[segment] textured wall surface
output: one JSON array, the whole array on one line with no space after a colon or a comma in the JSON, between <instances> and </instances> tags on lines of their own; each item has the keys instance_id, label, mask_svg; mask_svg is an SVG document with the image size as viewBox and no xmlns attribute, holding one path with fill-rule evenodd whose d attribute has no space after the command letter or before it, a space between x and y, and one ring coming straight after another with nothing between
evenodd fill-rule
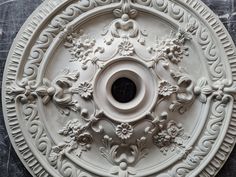
<instances>
[{"instance_id":1,"label":"textured wall surface","mask_svg":"<svg viewBox=\"0 0 236 177\"><path fill-rule=\"evenodd\" d=\"M6 58L10 47L18 31L24 22L31 13L41 2L41 0L0 0L0 88ZM0 100L0 177L29 177L31 176L24 167L12 148L10 141L5 128L1 105L1 98ZM226 27L231 35L236 44L236 0L203 0L219 17ZM236 177L236 147L234 150L226 163L219 173L217 177Z\"/></svg>"}]
</instances>

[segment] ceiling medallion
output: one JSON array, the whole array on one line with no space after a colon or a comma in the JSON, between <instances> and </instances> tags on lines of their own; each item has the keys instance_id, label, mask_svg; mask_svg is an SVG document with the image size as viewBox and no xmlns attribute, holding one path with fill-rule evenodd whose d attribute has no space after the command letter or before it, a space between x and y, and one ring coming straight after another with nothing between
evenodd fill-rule
<instances>
[{"instance_id":1,"label":"ceiling medallion","mask_svg":"<svg viewBox=\"0 0 236 177\"><path fill-rule=\"evenodd\" d=\"M234 100L236 93L236 84L235 65L236 59L235 48L226 30L213 13L201 2L197 0L91 0L77 1L47 0L33 13L19 33L9 55L5 70L3 92L3 106L7 128L15 149L24 164L33 176L84 177L106 176L111 177L190 177L199 176L203 177L214 176L222 166L234 146L236 134L236 107Z\"/></svg>"}]
</instances>

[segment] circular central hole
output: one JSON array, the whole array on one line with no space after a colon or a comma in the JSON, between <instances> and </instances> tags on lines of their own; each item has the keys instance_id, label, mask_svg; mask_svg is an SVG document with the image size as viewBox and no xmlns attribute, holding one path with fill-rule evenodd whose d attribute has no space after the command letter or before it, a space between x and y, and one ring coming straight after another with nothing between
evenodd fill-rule
<instances>
[{"instance_id":1,"label":"circular central hole","mask_svg":"<svg viewBox=\"0 0 236 177\"><path fill-rule=\"evenodd\" d=\"M112 85L111 91L113 96L115 100L121 103L127 103L134 99L136 95L136 87L135 83L131 80L125 77L124 77L117 79Z\"/></svg>"}]
</instances>

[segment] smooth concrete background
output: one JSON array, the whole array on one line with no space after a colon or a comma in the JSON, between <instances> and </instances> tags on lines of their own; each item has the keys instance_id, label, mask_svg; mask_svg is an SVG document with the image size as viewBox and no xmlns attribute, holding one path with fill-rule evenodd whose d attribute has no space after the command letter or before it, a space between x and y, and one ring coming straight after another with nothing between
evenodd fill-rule
<instances>
[{"instance_id":1,"label":"smooth concrete background","mask_svg":"<svg viewBox=\"0 0 236 177\"><path fill-rule=\"evenodd\" d=\"M0 0L0 87L1 89L2 76L6 59L8 54L9 49L18 31L27 18L31 13L43 0ZM29 177L31 176L24 167L14 151L9 140L5 127L2 113L1 102L0 98L0 177ZM236 0L203 0L220 18L228 30L236 44ZM226 163L217 176L218 177L236 177L236 147L230 157Z\"/></svg>"}]
</instances>

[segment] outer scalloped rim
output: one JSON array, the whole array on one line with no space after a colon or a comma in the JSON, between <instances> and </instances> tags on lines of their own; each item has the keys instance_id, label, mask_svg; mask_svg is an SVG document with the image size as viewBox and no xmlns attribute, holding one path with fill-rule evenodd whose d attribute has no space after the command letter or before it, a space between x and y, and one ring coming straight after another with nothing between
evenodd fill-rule
<instances>
[{"instance_id":1,"label":"outer scalloped rim","mask_svg":"<svg viewBox=\"0 0 236 177\"><path fill-rule=\"evenodd\" d=\"M31 16L27 20L18 34L11 48L7 61L6 66L12 66L15 71L18 67L18 60L23 57L23 52L27 43L34 35L35 30L39 29L43 25L43 21L51 17L55 12L51 13L51 10L56 10L54 9L59 8L64 4L69 3L69 1L59 0L49 0L43 2ZM9 124L6 124L8 133L16 151L21 160L25 165L29 172L34 176L50 176L50 173L47 173L52 169L44 169L44 168L34 155L24 139L24 137L21 132L14 107L6 109L6 105L3 105L4 115L6 123L9 121ZM235 71L236 65L232 64L236 61L236 52L231 38L224 26L221 23L219 19L215 18L215 14L201 2L198 0L184 0L186 1L177 0L181 4L185 3L196 12L203 18L204 18L216 33L224 47L226 53L232 70L233 80L236 81L236 76ZM216 175L223 165L229 156L236 142L235 138L236 136L236 107L234 104L233 108L231 121L222 143L219 148L217 153L214 156L211 161L198 175L202 177L208 176L212 176ZM7 70L5 67L4 75L4 79L3 83L6 83ZM2 90L3 96L5 93L4 86ZM17 60L10 60L11 58L15 58ZM11 76L16 77L16 74ZM2 98L4 103L6 101Z\"/></svg>"},{"instance_id":2,"label":"outer scalloped rim","mask_svg":"<svg viewBox=\"0 0 236 177\"><path fill-rule=\"evenodd\" d=\"M20 51L25 50L26 45L34 35L35 30L39 30L43 22L55 13L55 11L51 12L63 4L68 2L61 0L49 0L48 2L44 1L28 18L18 33L12 45L5 65L4 71L3 82L1 83L6 83L8 73L7 66L9 66L10 60L15 54L15 62L18 66L19 63L18 61L23 57L23 52ZM6 108L6 105L2 105L3 109L4 118L7 131L14 148L19 158L32 176L51 176L49 172L52 169L47 169L40 163L32 152L27 143L24 136L22 134L19 123L17 119L16 111L14 107L12 109L12 112L8 110L12 108ZM2 95L5 94L5 87L2 87ZM2 103L6 99L2 96ZM14 69L17 70L17 66L13 65ZM11 113L7 113L6 109L7 110ZM13 77L16 77L16 73ZM19 50L19 53L16 51ZM15 133L12 131L15 130Z\"/></svg>"},{"instance_id":3,"label":"outer scalloped rim","mask_svg":"<svg viewBox=\"0 0 236 177\"><path fill-rule=\"evenodd\" d=\"M201 16L205 18L215 31L217 34L220 40L224 46L225 51L228 57L229 62L232 72L233 79L235 82L236 78L236 76L234 73L234 69L236 68L236 64L234 67L233 64L236 59L236 55L235 46L232 39L229 34L227 30L216 16L213 11L206 6L203 2L196 0L185 0L185 2L190 5L188 6L190 7L198 12ZM235 145L236 141L236 110L235 101L234 103L232 113L232 117L229 126L222 143L219 148L217 152L214 156L209 164L199 173L199 177L211 176L215 176L219 171L227 160Z\"/></svg>"}]
</instances>

